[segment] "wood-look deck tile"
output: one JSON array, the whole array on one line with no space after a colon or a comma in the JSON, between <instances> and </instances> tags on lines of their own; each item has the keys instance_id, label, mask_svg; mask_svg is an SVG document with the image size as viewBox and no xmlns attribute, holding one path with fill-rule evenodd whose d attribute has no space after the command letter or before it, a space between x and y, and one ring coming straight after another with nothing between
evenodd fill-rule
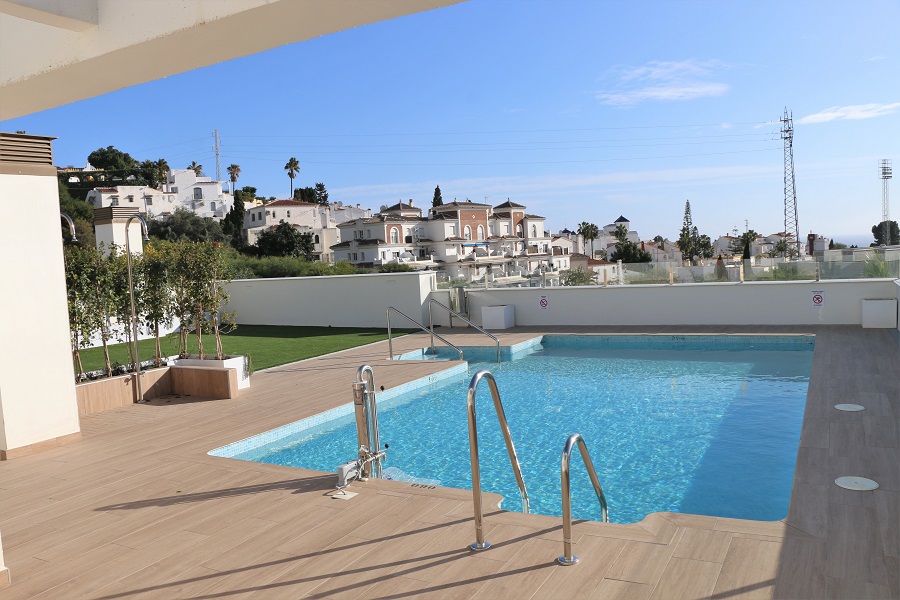
<instances>
[{"instance_id":1,"label":"wood-look deck tile","mask_svg":"<svg viewBox=\"0 0 900 600\"><path fill-rule=\"evenodd\" d=\"M548 540L533 538L522 544L521 550L498 571L492 576L488 578L484 585L471 597L475 599L503 600L504 599L517 600L523 596L523 590L536 590L545 582L556 569L566 569L555 561L559 547Z\"/></svg>"},{"instance_id":2,"label":"wood-look deck tile","mask_svg":"<svg viewBox=\"0 0 900 600\"><path fill-rule=\"evenodd\" d=\"M686 528L675 548L674 557L711 562L723 563L728 548L734 533L729 532Z\"/></svg>"},{"instance_id":3,"label":"wood-look deck tile","mask_svg":"<svg viewBox=\"0 0 900 600\"><path fill-rule=\"evenodd\" d=\"M666 566L674 553L677 542L667 545L653 544L641 542L628 542L606 575L606 578L647 584L653 586L658 582Z\"/></svg>"},{"instance_id":4,"label":"wood-look deck tile","mask_svg":"<svg viewBox=\"0 0 900 600\"><path fill-rule=\"evenodd\" d=\"M531 598L535 600L541 599L552 600L559 598L588 598L597 588L628 542L621 540L603 539L586 536L572 548L581 561L576 565L577 571L568 567L554 568L550 575ZM558 555L563 555L563 546L560 540L557 546Z\"/></svg>"},{"instance_id":5,"label":"wood-look deck tile","mask_svg":"<svg viewBox=\"0 0 900 600\"><path fill-rule=\"evenodd\" d=\"M589 600L648 600L653 592L653 587L649 585L610 579L603 579Z\"/></svg>"},{"instance_id":6,"label":"wood-look deck tile","mask_svg":"<svg viewBox=\"0 0 900 600\"><path fill-rule=\"evenodd\" d=\"M673 557L667 565L660 580L654 590L651 600L691 600L708 597L712 591L717 577L722 567L720 563L695 560Z\"/></svg>"},{"instance_id":7,"label":"wood-look deck tile","mask_svg":"<svg viewBox=\"0 0 900 600\"><path fill-rule=\"evenodd\" d=\"M772 598L779 567L779 561L783 543L771 542L736 536L732 539L711 597L715 599L735 598L743 600Z\"/></svg>"}]
</instances>

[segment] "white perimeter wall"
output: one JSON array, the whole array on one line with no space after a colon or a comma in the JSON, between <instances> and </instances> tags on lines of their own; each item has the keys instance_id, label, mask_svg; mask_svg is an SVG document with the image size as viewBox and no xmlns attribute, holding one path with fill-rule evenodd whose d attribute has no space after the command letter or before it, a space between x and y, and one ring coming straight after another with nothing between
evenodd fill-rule
<instances>
[{"instance_id":1,"label":"white perimeter wall","mask_svg":"<svg viewBox=\"0 0 900 600\"><path fill-rule=\"evenodd\" d=\"M355 327L386 327L386 309L391 305L421 323L427 320L427 298L436 283L434 273L396 273L337 276L239 280L233 281L226 287L231 299L227 310L235 312L238 324ZM392 314L392 328L409 328L414 326L401 317Z\"/></svg>"},{"instance_id":2,"label":"white perimeter wall","mask_svg":"<svg viewBox=\"0 0 900 600\"><path fill-rule=\"evenodd\" d=\"M23 227L13 218L0 222L0 342L3 346L0 364L0 449L8 450L78 432L79 423L71 357L57 184L56 177L0 174L0 201L9 212L15 202L17 206L25 205L32 216L27 227Z\"/></svg>"},{"instance_id":3,"label":"white perimeter wall","mask_svg":"<svg viewBox=\"0 0 900 600\"><path fill-rule=\"evenodd\" d=\"M838 281L683 284L670 286L633 285L601 287L569 287L473 290L468 293L469 315L474 322L481 324L481 306L514 304L516 326L555 325L720 325L861 324L861 299L898 297L898 285L892 280L843 280ZM813 291L821 292L825 302L818 308L812 304ZM547 308L541 308L542 296L546 300Z\"/></svg>"}]
</instances>

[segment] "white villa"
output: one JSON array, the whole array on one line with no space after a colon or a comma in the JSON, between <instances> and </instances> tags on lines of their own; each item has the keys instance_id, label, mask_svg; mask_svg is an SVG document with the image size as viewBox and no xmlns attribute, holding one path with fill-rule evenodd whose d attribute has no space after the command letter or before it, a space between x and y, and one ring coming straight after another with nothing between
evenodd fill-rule
<instances>
[{"instance_id":1,"label":"white villa","mask_svg":"<svg viewBox=\"0 0 900 600\"><path fill-rule=\"evenodd\" d=\"M331 248L341 240L338 224L351 220L371 217L371 210L358 207L345 206L338 202L332 206L328 206L291 200L277 200L266 204L254 205L245 205L244 232L245 240L250 244L255 244L261 232L275 227L282 221L290 224L301 233L312 233L314 241L314 259L333 264L335 258Z\"/></svg>"},{"instance_id":2,"label":"white villa","mask_svg":"<svg viewBox=\"0 0 900 600\"><path fill-rule=\"evenodd\" d=\"M429 209L427 215L411 201L407 203L400 202L368 218L360 218L338 225L342 241L332 246L336 260L347 260L354 264L375 266L394 263L407 264L418 270L427 269L446 271L451 278L472 281L480 279L515 278L570 268L565 250L551 250L551 238L544 230L544 217L527 213L525 206L509 201L494 207L488 204L455 201Z\"/></svg>"},{"instance_id":3,"label":"white villa","mask_svg":"<svg viewBox=\"0 0 900 600\"><path fill-rule=\"evenodd\" d=\"M224 181L213 181L210 177L198 176L192 169L173 169L168 172L166 182L162 185L164 194L175 196L174 206L189 210L202 217L211 217L217 220L221 220L233 206L233 196L229 193L223 191Z\"/></svg>"},{"instance_id":4,"label":"white villa","mask_svg":"<svg viewBox=\"0 0 900 600\"><path fill-rule=\"evenodd\" d=\"M166 193L154 188L146 186L119 185L114 187L101 187L95 188L87 193L85 201L95 209L113 207L137 208L138 212L143 216L152 215L157 216L170 214L174 212L176 197L173 193Z\"/></svg>"}]
</instances>

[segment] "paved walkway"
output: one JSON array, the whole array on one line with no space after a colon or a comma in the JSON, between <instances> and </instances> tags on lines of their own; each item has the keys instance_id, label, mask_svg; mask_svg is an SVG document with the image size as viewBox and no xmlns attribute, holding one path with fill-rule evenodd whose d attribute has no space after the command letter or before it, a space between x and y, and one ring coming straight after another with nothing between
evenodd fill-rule
<instances>
[{"instance_id":1,"label":"paved walkway","mask_svg":"<svg viewBox=\"0 0 900 600\"><path fill-rule=\"evenodd\" d=\"M560 519L485 509L486 536L495 547L477 554L466 549L474 538L470 492L387 481L352 485L358 496L345 502L332 499L335 475L207 456L208 450L351 401L350 384L360 363L373 364L379 385L391 387L442 369L446 362L387 362L385 342L254 374L251 388L235 400L170 399L84 417L81 441L0 464L0 532L13 586L0 591L1 598L204 598L628 598L900 598L900 353L888 332L851 327L723 327L607 328L564 328L569 332L728 333L816 333L817 341L789 514L783 522L759 522L657 512L636 525L576 524L574 537L583 562L571 568L553 562L561 552ZM882 486L875 492L848 492L833 485L834 478L849 473L877 479ZM501 334L504 345L532 337L545 329L518 328ZM422 335L398 339L396 352L424 346ZM451 340L464 345L482 344L483 336L455 332ZM842 401L866 405L863 413L842 413L831 408Z\"/></svg>"}]
</instances>

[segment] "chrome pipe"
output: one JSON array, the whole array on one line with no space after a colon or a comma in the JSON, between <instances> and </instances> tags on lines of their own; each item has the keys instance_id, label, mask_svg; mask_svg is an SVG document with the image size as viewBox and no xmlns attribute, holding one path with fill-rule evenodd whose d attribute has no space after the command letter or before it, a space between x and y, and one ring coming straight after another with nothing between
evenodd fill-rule
<instances>
[{"instance_id":1,"label":"chrome pipe","mask_svg":"<svg viewBox=\"0 0 900 600\"><path fill-rule=\"evenodd\" d=\"M136 214L128 218L125 225L126 251L126 258L131 314L134 355L135 359L135 375L138 394L137 403L144 403L141 376L141 370L138 347L138 328L133 285L132 262L130 247L130 242L128 231L132 220L137 219L140 221L144 235L144 241L149 241L149 236L146 222L140 215Z\"/></svg>"},{"instance_id":2,"label":"chrome pipe","mask_svg":"<svg viewBox=\"0 0 900 600\"><path fill-rule=\"evenodd\" d=\"M563 538L564 552L557 560L561 565L570 566L579 563L579 557L573 554L572 541L571 498L570 481L570 469L571 455L576 442L601 506L601 522L608 522L608 511L607 502L587 449L586 445L581 434L576 433L569 436L562 451L561 468Z\"/></svg>"},{"instance_id":3,"label":"chrome pipe","mask_svg":"<svg viewBox=\"0 0 900 600\"><path fill-rule=\"evenodd\" d=\"M393 360L392 336L390 318L391 307L388 307L386 312L387 322L388 339L389 347L389 360Z\"/></svg>"},{"instance_id":4,"label":"chrome pipe","mask_svg":"<svg viewBox=\"0 0 900 600\"><path fill-rule=\"evenodd\" d=\"M393 360L392 340L390 320L390 315L392 311L406 319L424 332L429 333L429 330L420 323L416 321L404 313L393 307L387 307L387 317L388 335L390 359ZM432 335L444 343L458 352L460 361L464 360L462 350L438 334L435 333L431 330Z\"/></svg>"},{"instance_id":5,"label":"chrome pipe","mask_svg":"<svg viewBox=\"0 0 900 600\"><path fill-rule=\"evenodd\" d=\"M71 239L72 242L78 242L74 223L72 219L68 214L64 213L60 213L60 217L66 221L69 227Z\"/></svg>"},{"instance_id":6,"label":"chrome pipe","mask_svg":"<svg viewBox=\"0 0 900 600\"><path fill-rule=\"evenodd\" d=\"M529 513L529 500L520 465L511 437L510 431L494 376L486 370L476 372L470 382L467 393L467 404L471 466L472 470L472 484L476 541L468 547L476 551L490 548L490 543L485 541L483 530L483 515L477 430L476 403L475 404L477 388L482 379L487 379L500 425L511 463L521 495L523 513Z\"/></svg>"}]
</instances>

